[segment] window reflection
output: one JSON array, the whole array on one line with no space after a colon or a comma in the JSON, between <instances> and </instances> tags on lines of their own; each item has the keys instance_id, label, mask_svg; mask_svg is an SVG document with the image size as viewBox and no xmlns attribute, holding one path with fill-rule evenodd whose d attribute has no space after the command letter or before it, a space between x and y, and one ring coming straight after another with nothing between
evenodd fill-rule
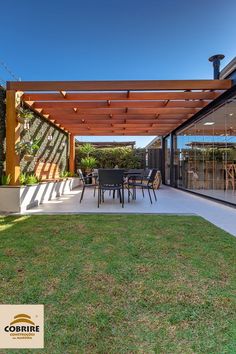
<instances>
[{"instance_id":1,"label":"window reflection","mask_svg":"<svg viewBox=\"0 0 236 354\"><path fill-rule=\"evenodd\" d=\"M236 194L235 190L236 186L236 101L235 99L228 102L224 105L207 116L177 134L177 140L175 154L175 160L177 167L176 177L177 181L177 186L183 188L203 194L207 195L236 204Z\"/></svg>"}]
</instances>

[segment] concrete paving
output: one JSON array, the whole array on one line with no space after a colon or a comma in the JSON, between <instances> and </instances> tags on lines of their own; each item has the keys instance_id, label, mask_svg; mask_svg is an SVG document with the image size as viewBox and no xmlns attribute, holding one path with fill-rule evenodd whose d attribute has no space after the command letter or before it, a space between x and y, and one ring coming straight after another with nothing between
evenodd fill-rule
<instances>
[{"instance_id":1,"label":"concrete paving","mask_svg":"<svg viewBox=\"0 0 236 354\"><path fill-rule=\"evenodd\" d=\"M68 194L61 197L56 200L50 201L35 208L28 210L26 214L48 214L71 213L135 213L174 214L184 215L193 214L201 216L212 223L235 236L236 236L236 209L227 205L221 204L205 198L166 186L162 186L157 192L157 202L153 201L151 205L147 192L146 191L144 199L140 190L137 191L137 198L128 203L127 198L127 190L125 194L125 206L122 208L118 198L113 199L106 191L105 198L105 202L97 209L97 196L93 198L93 190L89 189L85 190L84 198L80 205L79 201L81 193L81 188L72 191Z\"/></svg>"}]
</instances>

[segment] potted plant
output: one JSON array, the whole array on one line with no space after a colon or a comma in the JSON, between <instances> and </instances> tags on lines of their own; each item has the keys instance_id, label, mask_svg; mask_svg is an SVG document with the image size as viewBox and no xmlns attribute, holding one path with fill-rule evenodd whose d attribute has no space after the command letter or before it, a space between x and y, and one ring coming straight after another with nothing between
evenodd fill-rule
<instances>
[{"instance_id":1,"label":"potted plant","mask_svg":"<svg viewBox=\"0 0 236 354\"><path fill-rule=\"evenodd\" d=\"M85 144L80 148L80 152L86 156L81 159L81 167L84 171L87 174L85 175L91 174L93 168L96 167L97 161L94 157L93 157L89 155L95 152L95 149L91 144L87 143L88 144Z\"/></svg>"},{"instance_id":2,"label":"potted plant","mask_svg":"<svg viewBox=\"0 0 236 354\"><path fill-rule=\"evenodd\" d=\"M93 157L89 156L86 157L81 159L81 165L82 169L86 172L87 175L91 173L93 168L96 167L97 160Z\"/></svg>"},{"instance_id":3,"label":"potted plant","mask_svg":"<svg viewBox=\"0 0 236 354\"><path fill-rule=\"evenodd\" d=\"M25 161L31 161L34 159L35 155L36 154L40 147L40 140L38 139L34 139L30 141L23 141L23 140L17 143L15 147L16 152L18 155L22 154Z\"/></svg>"},{"instance_id":4,"label":"potted plant","mask_svg":"<svg viewBox=\"0 0 236 354\"><path fill-rule=\"evenodd\" d=\"M17 119L20 123L25 124L23 125L29 124L29 121L34 118L34 112L29 109L26 109L22 107L20 107L18 112Z\"/></svg>"}]
</instances>

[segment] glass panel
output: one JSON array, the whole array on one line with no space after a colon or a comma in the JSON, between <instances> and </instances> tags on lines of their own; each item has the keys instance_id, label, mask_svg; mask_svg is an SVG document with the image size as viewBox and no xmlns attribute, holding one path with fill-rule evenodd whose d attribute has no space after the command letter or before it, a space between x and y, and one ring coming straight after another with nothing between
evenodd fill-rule
<instances>
[{"instance_id":1,"label":"glass panel","mask_svg":"<svg viewBox=\"0 0 236 354\"><path fill-rule=\"evenodd\" d=\"M170 145L171 139L170 141L170 136L169 136L165 138L165 182L166 184L170 184Z\"/></svg>"},{"instance_id":2,"label":"glass panel","mask_svg":"<svg viewBox=\"0 0 236 354\"><path fill-rule=\"evenodd\" d=\"M218 109L214 111L186 129L177 134L177 145L175 150L176 178L177 186L222 200L236 204L236 99L232 99Z\"/></svg>"}]
</instances>

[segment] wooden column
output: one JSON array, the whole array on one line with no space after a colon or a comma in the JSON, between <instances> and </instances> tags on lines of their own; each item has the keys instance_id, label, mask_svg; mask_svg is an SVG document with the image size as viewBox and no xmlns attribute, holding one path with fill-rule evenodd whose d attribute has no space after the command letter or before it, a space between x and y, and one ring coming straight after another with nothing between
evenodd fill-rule
<instances>
[{"instance_id":1,"label":"wooden column","mask_svg":"<svg viewBox=\"0 0 236 354\"><path fill-rule=\"evenodd\" d=\"M17 115L16 106L17 108L16 92L13 90L8 90L6 94L6 175L10 175L11 179L10 184L13 185L19 184L20 166L20 160L19 156L15 153L15 144L20 141L20 125L17 119Z\"/></svg>"},{"instance_id":2,"label":"wooden column","mask_svg":"<svg viewBox=\"0 0 236 354\"><path fill-rule=\"evenodd\" d=\"M69 140L69 170L71 173L75 173L75 140L74 135L71 134Z\"/></svg>"}]
</instances>

